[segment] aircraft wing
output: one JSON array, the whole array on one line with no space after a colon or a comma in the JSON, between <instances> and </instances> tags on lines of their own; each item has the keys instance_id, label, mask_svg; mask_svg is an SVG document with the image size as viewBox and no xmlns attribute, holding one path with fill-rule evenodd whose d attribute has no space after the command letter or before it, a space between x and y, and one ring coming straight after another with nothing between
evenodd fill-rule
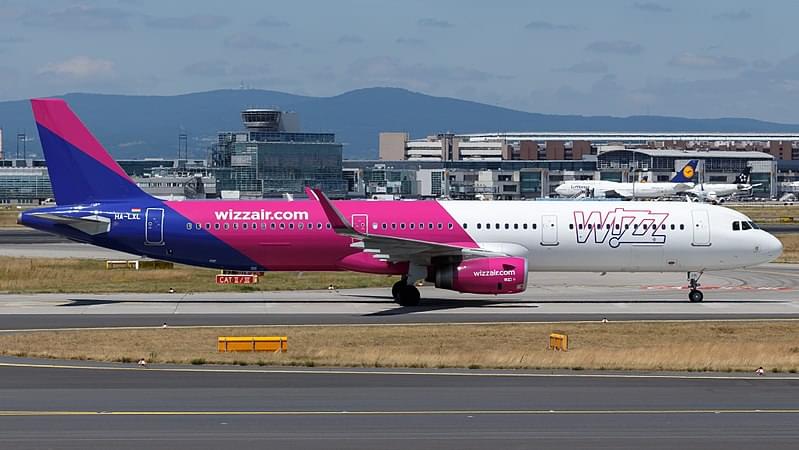
<instances>
[{"instance_id":1,"label":"aircraft wing","mask_svg":"<svg viewBox=\"0 0 799 450\"><path fill-rule=\"evenodd\" d=\"M89 215L80 217L68 214L55 212L34 212L30 214L37 218L64 225L69 226L87 234L92 235L107 233L110 229L110 219L97 215Z\"/></svg>"},{"instance_id":2,"label":"aircraft wing","mask_svg":"<svg viewBox=\"0 0 799 450\"><path fill-rule=\"evenodd\" d=\"M332 203L320 189L305 188L309 198L318 201L332 226L333 230L338 234L356 239L351 246L355 248L361 248L364 252L373 254L376 259L392 262L403 262L408 261L419 264L430 264L431 258L439 256L510 256L508 254L483 249L397 237L364 233L355 230L342 214Z\"/></svg>"}]
</instances>

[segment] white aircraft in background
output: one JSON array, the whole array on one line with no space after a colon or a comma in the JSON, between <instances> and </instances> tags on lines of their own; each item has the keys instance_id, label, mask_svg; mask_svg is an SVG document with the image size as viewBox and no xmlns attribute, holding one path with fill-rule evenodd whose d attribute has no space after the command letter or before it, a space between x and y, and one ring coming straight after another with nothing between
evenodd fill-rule
<instances>
[{"instance_id":1,"label":"white aircraft in background","mask_svg":"<svg viewBox=\"0 0 799 450\"><path fill-rule=\"evenodd\" d=\"M581 195L592 197L652 198L657 198L678 195L694 187L693 179L696 172L697 160L691 160L668 182L618 182L603 180L581 180L565 181L555 189L556 193L564 197L577 197Z\"/></svg>"},{"instance_id":2,"label":"white aircraft in background","mask_svg":"<svg viewBox=\"0 0 799 450\"><path fill-rule=\"evenodd\" d=\"M750 184L751 174L751 167L746 167L736 178L736 183L700 183L685 192L685 193L696 197L701 200L716 203L723 203L727 197L738 194L751 192L752 188L762 184Z\"/></svg>"}]
</instances>

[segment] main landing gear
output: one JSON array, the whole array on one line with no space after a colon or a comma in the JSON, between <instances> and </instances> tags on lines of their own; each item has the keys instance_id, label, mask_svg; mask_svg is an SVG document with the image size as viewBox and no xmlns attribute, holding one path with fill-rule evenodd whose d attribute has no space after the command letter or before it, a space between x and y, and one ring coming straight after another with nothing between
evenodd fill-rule
<instances>
[{"instance_id":1,"label":"main landing gear","mask_svg":"<svg viewBox=\"0 0 799 450\"><path fill-rule=\"evenodd\" d=\"M403 276L401 280L395 283L392 288L392 295L395 301L400 305L405 307L412 306L418 306L420 302L420 291L412 284L408 284L408 276Z\"/></svg>"},{"instance_id":2,"label":"main landing gear","mask_svg":"<svg viewBox=\"0 0 799 450\"><path fill-rule=\"evenodd\" d=\"M688 277L689 285L691 289L689 293L689 300L692 302L701 302L703 299L703 293L697 288L700 286L699 281L700 277L702 276L703 272L688 272Z\"/></svg>"}]
</instances>

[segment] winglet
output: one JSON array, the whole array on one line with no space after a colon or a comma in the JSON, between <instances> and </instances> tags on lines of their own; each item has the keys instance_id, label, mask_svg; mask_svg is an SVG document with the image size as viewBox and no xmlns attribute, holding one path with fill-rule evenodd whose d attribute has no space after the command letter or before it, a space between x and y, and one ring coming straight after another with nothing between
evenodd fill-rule
<instances>
[{"instance_id":1,"label":"winglet","mask_svg":"<svg viewBox=\"0 0 799 450\"><path fill-rule=\"evenodd\" d=\"M304 188L309 199L314 199L319 202L327 218L336 232L343 234L359 235L361 234L354 230L350 224L321 190L308 187Z\"/></svg>"}]
</instances>

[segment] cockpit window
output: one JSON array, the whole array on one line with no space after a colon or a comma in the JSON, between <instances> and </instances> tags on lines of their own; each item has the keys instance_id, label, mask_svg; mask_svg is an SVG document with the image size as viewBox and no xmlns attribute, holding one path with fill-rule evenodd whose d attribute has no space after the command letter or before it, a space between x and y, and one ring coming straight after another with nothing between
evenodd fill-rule
<instances>
[{"instance_id":1,"label":"cockpit window","mask_svg":"<svg viewBox=\"0 0 799 450\"><path fill-rule=\"evenodd\" d=\"M742 230L748 230L752 229L752 226L750 224L750 222L744 221L741 222L742 228Z\"/></svg>"},{"instance_id":2,"label":"cockpit window","mask_svg":"<svg viewBox=\"0 0 799 450\"><path fill-rule=\"evenodd\" d=\"M735 220L732 224L732 227L733 231L739 231L740 229L740 222L736 221Z\"/></svg>"},{"instance_id":3,"label":"cockpit window","mask_svg":"<svg viewBox=\"0 0 799 450\"><path fill-rule=\"evenodd\" d=\"M760 228L757 224L753 222L749 222L749 223L752 227L754 229L760 229Z\"/></svg>"}]
</instances>

